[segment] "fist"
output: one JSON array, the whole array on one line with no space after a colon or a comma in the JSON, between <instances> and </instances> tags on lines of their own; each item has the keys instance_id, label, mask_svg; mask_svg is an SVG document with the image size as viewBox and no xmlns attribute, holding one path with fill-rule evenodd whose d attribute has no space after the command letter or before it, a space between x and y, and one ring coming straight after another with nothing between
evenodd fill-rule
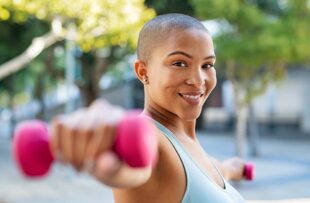
<instances>
[{"instance_id":1,"label":"fist","mask_svg":"<svg viewBox=\"0 0 310 203\"><path fill-rule=\"evenodd\" d=\"M52 121L51 131L52 135L51 140L51 150L55 158L59 161L73 166L76 170L80 171L84 169L90 170L94 169L95 165L101 166L103 164L96 164L100 157L101 161L106 163L104 166L116 169L120 162L115 154L111 151L115 138L116 126L124 114L125 112L120 108L112 105L102 100L97 100L88 108L79 110L71 114L59 116Z\"/></svg>"}]
</instances>

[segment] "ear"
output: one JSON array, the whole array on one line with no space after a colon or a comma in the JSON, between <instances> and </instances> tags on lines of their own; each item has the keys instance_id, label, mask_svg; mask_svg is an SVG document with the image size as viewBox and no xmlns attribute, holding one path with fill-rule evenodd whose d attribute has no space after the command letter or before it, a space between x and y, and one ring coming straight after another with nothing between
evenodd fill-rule
<instances>
[{"instance_id":1,"label":"ear","mask_svg":"<svg viewBox=\"0 0 310 203\"><path fill-rule=\"evenodd\" d=\"M137 59L134 64L134 67L137 78L144 84L147 84L148 81L147 70L145 62L141 61L142 60Z\"/></svg>"}]
</instances>

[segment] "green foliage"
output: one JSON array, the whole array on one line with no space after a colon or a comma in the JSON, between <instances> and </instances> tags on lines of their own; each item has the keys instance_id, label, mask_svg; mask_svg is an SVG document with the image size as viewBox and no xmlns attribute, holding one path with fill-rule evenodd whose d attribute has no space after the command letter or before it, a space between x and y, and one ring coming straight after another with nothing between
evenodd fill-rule
<instances>
[{"instance_id":1,"label":"green foliage","mask_svg":"<svg viewBox=\"0 0 310 203\"><path fill-rule=\"evenodd\" d=\"M33 0L21 0L17 1L11 0L0 0L0 8L5 8L9 11L18 11L17 14L25 13L27 17L32 16L40 20L43 20L49 22L57 18L62 21L63 30L63 34L68 35L76 41L84 51L88 51L112 45L116 45L124 43L128 43L132 45L136 44L137 35L144 22L154 16L153 10L145 8L142 0L118 0L112 1L94 0L90 1L86 0Z\"/></svg>"},{"instance_id":2,"label":"green foliage","mask_svg":"<svg viewBox=\"0 0 310 203\"><path fill-rule=\"evenodd\" d=\"M191 1L197 16L202 18L203 19L211 19L220 18L231 19L235 19L240 6L239 4L239 0L228 0L230 1L224 0L193 0Z\"/></svg>"},{"instance_id":3,"label":"green foliage","mask_svg":"<svg viewBox=\"0 0 310 203\"><path fill-rule=\"evenodd\" d=\"M39 36L45 33L49 30L49 26L45 21L41 21L31 17L27 18L21 18L19 17L18 21L14 16L20 16L18 11L10 11L10 18L0 21L0 37L1 41L0 46L0 64L1 64L13 58L18 55L26 49L29 45L34 37ZM37 74L39 71L43 72L42 61L42 55L34 63L29 65L29 68L21 71L16 74L5 79L0 81L0 95L1 99L0 106L4 107L9 105L9 101L18 104L25 102L30 96L28 91L26 91L26 88L30 89L33 88L34 80L37 80ZM42 63L39 68L38 63ZM12 97L12 101L10 101L9 97ZM19 96L22 94L23 96ZM28 96L24 95L28 94ZM14 98L16 95L16 99Z\"/></svg>"},{"instance_id":4,"label":"green foliage","mask_svg":"<svg viewBox=\"0 0 310 203\"><path fill-rule=\"evenodd\" d=\"M7 105L9 102L9 96L7 92L0 89L0 110L2 106L3 107L7 106Z\"/></svg>"},{"instance_id":5,"label":"green foliage","mask_svg":"<svg viewBox=\"0 0 310 203\"><path fill-rule=\"evenodd\" d=\"M79 79L87 80L91 82L96 81L88 75L92 72L97 72L96 78L100 76L101 72L95 71L95 61L97 50L104 47L108 49L114 50L114 47L122 47L122 50L132 50L136 43L138 33L144 22L155 15L154 11L145 7L142 0L117 0L113 1L107 0L52 0L0 0L0 64L18 55L28 47L34 37L44 34L51 30L56 31L59 36L74 41L83 51L82 57L84 61L88 63L80 73ZM58 54L60 53L57 45L55 52L52 56L45 51L25 69L1 81L0 82L0 96L5 97L23 92L28 91L39 92L37 88L43 88L47 89L57 83L50 71L54 72L58 72L64 68L64 54ZM57 31L52 25L55 19L59 19L61 23ZM21 101L26 97L19 96L16 100ZM8 100L3 99L4 102L8 102Z\"/></svg>"},{"instance_id":6,"label":"green foliage","mask_svg":"<svg viewBox=\"0 0 310 203\"><path fill-rule=\"evenodd\" d=\"M281 78L285 73L286 69L292 65L297 64L309 64L310 60L310 8L309 1L305 0L296 1L292 0L283 1L273 0L191 0L197 16L203 20L214 19L222 21L228 24L229 29L223 28L219 34L214 37L217 58L219 62L217 66L218 71L223 73L241 88L246 89L247 94L243 102L248 103L257 95L263 93L266 88L268 83Z\"/></svg>"},{"instance_id":7,"label":"green foliage","mask_svg":"<svg viewBox=\"0 0 310 203\"><path fill-rule=\"evenodd\" d=\"M160 0L162 1L154 0L145 0L145 5L154 9L158 15L164 14L167 13L181 13L189 15L194 15L194 10L192 6L188 0Z\"/></svg>"},{"instance_id":8,"label":"green foliage","mask_svg":"<svg viewBox=\"0 0 310 203\"><path fill-rule=\"evenodd\" d=\"M29 18L23 22L17 22L12 19L9 19L5 21L0 21L0 37L1 41L0 46L0 64L5 62L19 54L27 48L31 42L34 37L39 36L47 32L49 28L46 22L42 21L33 18Z\"/></svg>"}]
</instances>

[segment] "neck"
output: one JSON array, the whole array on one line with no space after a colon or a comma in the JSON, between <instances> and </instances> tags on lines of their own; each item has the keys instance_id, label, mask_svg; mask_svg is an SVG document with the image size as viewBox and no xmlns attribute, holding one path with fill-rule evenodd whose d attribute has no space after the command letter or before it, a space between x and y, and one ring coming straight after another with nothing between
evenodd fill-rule
<instances>
[{"instance_id":1,"label":"neck","mask_svg":"<svg viewBox=\"0 0 310 203\"><path fill-rule=\"evenodd\" d=\"M184 120L183 120L175 114L167 110L162 108L155 104L151 105L147 103L145 103L144 113L148 114L154 119L162 124L170 130L177 136L186 136L191 138L192 139L196 139L196 135L195 131L196 119L188 121Z\"/></svg>"}]
</instances>

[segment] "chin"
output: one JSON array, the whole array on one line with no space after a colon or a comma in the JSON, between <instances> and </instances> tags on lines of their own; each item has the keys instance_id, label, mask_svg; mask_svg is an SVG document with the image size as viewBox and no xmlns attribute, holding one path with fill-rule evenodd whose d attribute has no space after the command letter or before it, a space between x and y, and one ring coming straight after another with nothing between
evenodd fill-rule
<instances>
[{"instance_id":1,"label":"chin","mask_svg":"<svg viewBox=\"0 0 310 203\"><path fill-rule=\"evenodd\" d=\"M181 112L183 113L179 114L179 117L183 120L188 121L192 121L197 120L201 113L201 111L196 111L198 112L191 111L193 112Z\"/></svg>"}]
</instances>

